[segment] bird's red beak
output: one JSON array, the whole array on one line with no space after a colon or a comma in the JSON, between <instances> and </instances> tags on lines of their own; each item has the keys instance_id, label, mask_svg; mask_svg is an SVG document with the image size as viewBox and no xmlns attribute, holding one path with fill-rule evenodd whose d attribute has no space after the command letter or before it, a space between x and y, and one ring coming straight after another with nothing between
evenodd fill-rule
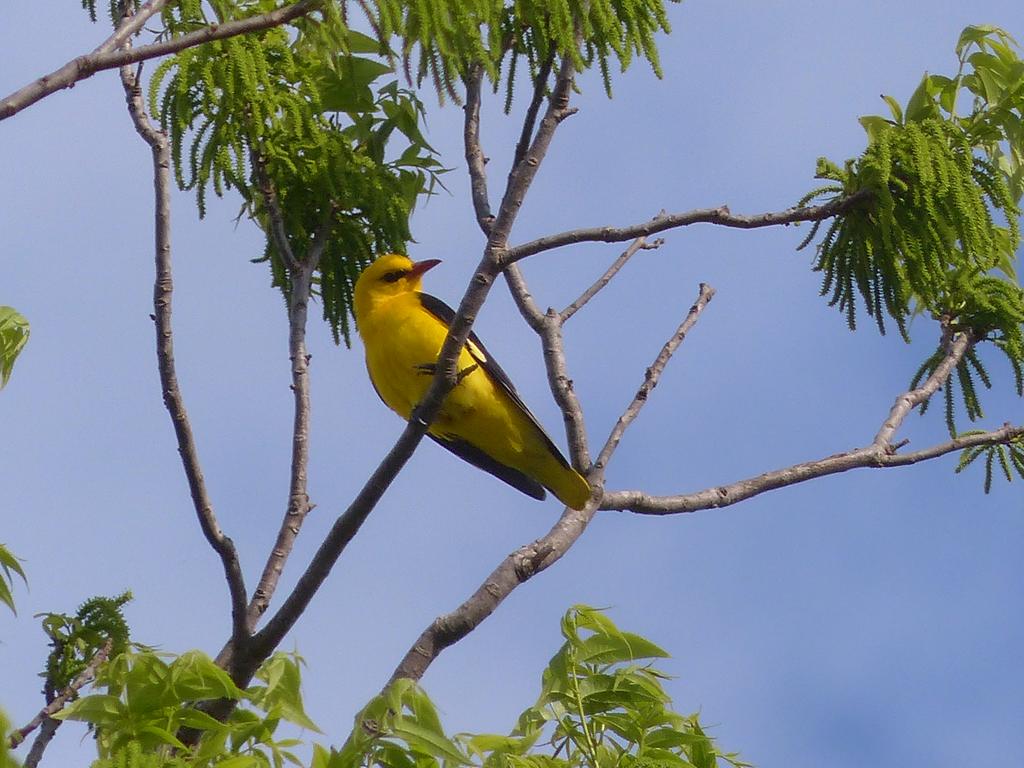
<instances>
[{"instance_id":1,"label":"bird's red beak","mask_svg":"<svg viewBox=\"0 0 1024 768\"><path fill-rule=\"evenodd\" d=\"M437 259L430 259L414 262L411 270L408 276L415 278L420 276L427 271L441 263L441 260Z\"/></svg>"}]
</instances>

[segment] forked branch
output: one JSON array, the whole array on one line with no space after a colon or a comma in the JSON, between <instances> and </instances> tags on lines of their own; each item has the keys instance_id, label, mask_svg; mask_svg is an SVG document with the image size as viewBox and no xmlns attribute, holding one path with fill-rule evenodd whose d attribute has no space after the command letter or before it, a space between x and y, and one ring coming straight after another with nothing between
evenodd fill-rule
<instances>
[{"instance_id":1,"label":"forked branch","mask_svg":"<svg viewBox=\"0 0 1024 768\"><path fill-rule=\"evenodd\" d=\"M393 672L389 683L401 678L420 679L430 665L443 650L465 637L485 620L515 588L558 561L579 538L595 515L597 507L592 502L583 510L566 509L555 525L541 538L520 548L505 558L468 599L452 612L438 617L424 630ZM648 370L644 387L653 388L672 355L707 304L714 292L710 287L702 285L700 294L681 325L666 344ZM638 394L620 419L623 432L639 412L647 399ZM609 439L601 453L606 463L618 445L618 439ZM600 485L604 469L595 465L588 477L592 484ZM552 324L558 324L558 314L548 314ZM552 376L552 359L546 356L546 363ZM559 362L564 366L564 357Z\"/></svg>"},{"instance_id":2,"label":"forked branch","mask_svg":"<svg viewBox=\"0 0 1024 768\"><path fill-rule=\"evenodd\" d=\"M219 525L205 483L191 426L177 379L173 348L172 313L173 282L171 262L170 229L170 176L171 155L167 136L153 127L145 111L137 74L125 65L120 72L130 114L136 130L151 149L154 175L155 206L155 246L154 319L159 374L164 403L171 417L183 466L197 518L205 538L220 558L230 593L232 616L232 641L237 644L247 638L246 619L246 590L237 552L231 539L224 534Z\"/></svg>"},{"instance_id":3,"label":"forked branch","mask_svg":"<svg viewBox=\"0 0 1024 768\"><path fill-rule=\"evenodd\" d=\"M948 379L951 373L975 343L971 333L960 333L948 341L946 356L919 388L899 394L872 443L864 447L768 472L729 484L692 493L667 496L654 496L638 491L607 491L600 505L602 510L619 510L652 515L678 514L728 506L769 491L829 475L865 467L881 468L903 466L934 458L965 448L1006 443L1024 434L1024 427L1007 425L997 430L965 436L912 453L901 454L891 440L911 410L931 397Z\"/></svg>"},{"instance_id":4,"label":"forked branch","mask_svg":"<svg viewBox=\"0 0 1024 768\"><path fill-rule=\"evenodd\" d=\"M869 200L872 194L867 191L860 191L852 195L817 206L791 208L784 211L749 215L732 214L727 206L669 214L660 214L649 221L623 227L604 227L582 228L542 237L509 249L505 258L506 263L514 263L529 256L568 245L584 242L623 242L698 223L708 223L732 228L751 229L823 220L843 213Z\"/></svg>"},{"instance_id":5,"label":"forked branch","mask_svg":"<svg viewBox=\"0 0 1024 768\"><path fill-rule=\"evenodd\" d=\"M878 468L907 466L971 447L1005 444L1024 435L1024 425L1005 425L997 430L960 437L919 451L904 454L890 453L870 446L777 470L730 484L693 493L673 496L654 496L638 491L606 491L601 504L601 510L618 510L650 515L670 515L728 506L772 490L859 468Z\"/></svg>"},{"instance_id":6,"label":"forked branch","mask_svg":"<svg viewBox=\"0 0 1024 768\"><path fill-rule=\"evenodd\" d=\"M322 222L309 246L305 260L297 260L289 247L285 258L289 268L290 288L288 297L289 347L294 405L290 479L288 504L277 538L249 604L247 618L249 632L253 631L258 620L268 607L306 517L313 507L309 500L307 478L309 458L309 436L311 421L311 398L309 374L310 357L306 345L307 317L313 277L330 236L334 213L329 205ZM268 180L264 192L268 208L271 228L277 238L288 246L284 221Z\"/></svg>"}]
</instances>

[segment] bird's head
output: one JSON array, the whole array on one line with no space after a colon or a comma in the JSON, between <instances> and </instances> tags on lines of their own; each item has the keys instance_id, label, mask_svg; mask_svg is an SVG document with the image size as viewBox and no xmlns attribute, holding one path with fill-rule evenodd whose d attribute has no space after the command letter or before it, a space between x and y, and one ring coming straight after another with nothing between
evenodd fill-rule
<instances>
[{"instance_id":1,"label":"bird's head","mask_svg":"<svg viewBox=\"0 0 1024 768\"><path fill-rule=\"evenodd\" d=\"M386 254L379 257L364 270L356 282L354 294L355 310L357 321L361 315L365 316L376 304L406 293L420 291L423 273L440 263L440 260L433 259L414 262L405 255L395 254Z\"/></svg>"}]
</instances>

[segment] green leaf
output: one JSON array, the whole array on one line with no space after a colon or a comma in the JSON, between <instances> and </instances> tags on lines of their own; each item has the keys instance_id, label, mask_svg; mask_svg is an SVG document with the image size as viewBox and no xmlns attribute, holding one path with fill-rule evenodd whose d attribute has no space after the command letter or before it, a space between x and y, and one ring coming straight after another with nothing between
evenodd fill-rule
<instances>
[{"instance_id":1,"label":"green leaf","mask_svg":"<svg viewBox=\"0 0 1024 768\"><path fill-rule=\"evenodd\" d=\"M932 118L938 117L938 111L935 98L940 89L929 74L925 74L917 88L908 101L905 113L906 122L919 122Z\"/></svg>"},{"instance_id":2,"label":"green leaf","mask_svg":"<svg viewBox=\"0 0 1024 768\"><path fill-rule=\"evenodd\" d=\"M301 659L294 654L276 653L262 665L257 674L258 678L267 682L266 688L259 694L258 703L277 716L316 733L322 732L304 711L301 694L301 674L300 669Z\"/></svg>"},{"instance_id":3,"label":"green leaf","mask_svg":"<svg viewBox=\"0 0 1024 768\"><path fill-rule=\"evenodd\" d=\"M140 738L147 736L151 738L142 740L148 741L150 745L165 745L172 746L178 749L186 749L185 745L172 733L166 729L151 725L140 727L136 732L136 736Z\"/></svg>"},{"instance_id":4,"label":"green leaf","mask_svg":"<svg viewBox=\"0 0 1024 768\"><path fill-rule=\"evenodd\" d=\"M0 390L6 385L11 375L15 361L27 342L30 332L28 321L19 313L10 306L0 306Z\"/></svg>"},{"instance_id":5,"label":"green leaf","mask_svg":"<svg viewBox=\"0 0 1024 768\"><path fill-rule=\"evenodd\" d=\"M898 101L893 97L888 95L883 94L882 97L888 105L894 121L897 123L903 123L903 113L902 108Z\"/></svg>"},{"instance_id":6,"label":"green leaf","mask_svg":"<svg viewBox=\"0 0 1024 768\"><path fill-rule=\"evenodd\" d=\"M522 754L529 745L527 741L521 737L494 735L496 734L479 734L465 737L464 743L469 752L482 758L485 753L499 752L503 753Z\"/></svg>"},{"instance_id":7,"label":"green leaf","mask_svg":"<svg viewBox=\"0 0 1024 768\"><path fill-rule=\"evenodd\" d=\"M447 759L461 765L466 765L470 763L468 757L450 740L432 730L423 727L404 718L396 717L391 730L395 736L404 740L414 749L418 748L433 756Z\"/></svg>"},{"instance_id":8,"label":"green leaf","mask_svg":"<svg viewBox=\"0 0 1024 768\"><path fill-rule=\"evenodd\" d=\"M380 54L382 43L375 38L354 30L348 29L345 40L349 52L356 54L360 53L369 54Z\"/></svg>"},{"instance_id":9,"label":"green leaf","mask_svg":"<svg viewBox=\"0 0 1024 768\"><path fill-rule=\"evenodd\" d=\"M577 651L577 660L582 663L605 664L634 661L651 658L668 658L668 653L655 644L636 634L624 632L616 635L593 635L580 644Z\"/></svg>"},{"instance_id":10,"label":"green leaf","mask_svg":"<svg viewBox=\"0 0 1024 768\"><path fill-rule=\"evenodd\" d=\"M1013 38L1000 28L992 25L972 25L964 28L958 40L955 50L958 56L962 57L963 52L971 45L981 45L988 42L990 38L994 36L1000 38L1006 39L1012 42Z\"/></svg>"},{"instance_id":11,"label":"green leaf","mask_svg":"<svg viewBox=\"0 0 1024 768\"><path fill-rule=\"evenodd\" d=\"M226 672L215 664L209 657L198 651L190 651L183 654L169 666L169 683L176 696L183 701L197 701L220 698L239 699L244 694L234 683Z\"/></svg>"},{"instance_id":12,"label":"green leaf","mask_svg":"<svg viewBox=\"0 0 1024 768\"><path fill-rule=\"evenodd\" d=\"M27 583L26 575L17 558L4 545L0 544L0 590L0 601L7 605L12 612L16 613L13 595L13 584L14 580L12 574L17 574L23 581Z\"/></svg>"},{"instance_id":13,"label":"green leaf","mask_svg":"<svg viewBox=\"0 0 1024 768\"><path fill-rule=\"evenodd\" d=\"M857 119L868 134L869 142L873 142L880 133L891 126L892 122L880 116L863 116ZM821 167L821 161L825 158L819 158L819 169L815 176L820 178L824 178Z\"/></svg>"},{"instance_id":14,"label":"green leaf","mask_svg":"<svg viewBox=\"0 0 1024 768\"><path fill-rule=\"evenodd\" d=\"M226 732L230 730L230 726L202 711L191 707L186 707L176 714L175 719L180 726L191 728L199 730L218 732Z\"/></svg>"},{"instance_id":15,"label":"green leaf","mask_svg":"<svg viewBox=\"0 0 1024 768\"><path fill-rule=\"evenodd\" d=\"M96 726L110 726L115 724L125 717L127 711L121 701L115 696L100 694L93 694L79 699L52 716L56 720L78 720L88 722Z\"/></svg>"}]
</instances>

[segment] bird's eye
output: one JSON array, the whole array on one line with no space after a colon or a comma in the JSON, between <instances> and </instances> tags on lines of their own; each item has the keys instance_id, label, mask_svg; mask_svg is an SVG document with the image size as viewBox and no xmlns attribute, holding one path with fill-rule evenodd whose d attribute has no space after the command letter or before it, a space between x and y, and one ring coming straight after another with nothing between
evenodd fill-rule
<instances>
[{"instance_id":1,"label":"bird's eye","mask_svg":"<svg viewBox=\"0 0 1024 768\"><path fill-rule=\"evenodd\" d=\"M407 274L407 271L403 270L397 270L385 274L381 279L385 282L390 283L396 282Z\"/></svg>"}]
</instances>

